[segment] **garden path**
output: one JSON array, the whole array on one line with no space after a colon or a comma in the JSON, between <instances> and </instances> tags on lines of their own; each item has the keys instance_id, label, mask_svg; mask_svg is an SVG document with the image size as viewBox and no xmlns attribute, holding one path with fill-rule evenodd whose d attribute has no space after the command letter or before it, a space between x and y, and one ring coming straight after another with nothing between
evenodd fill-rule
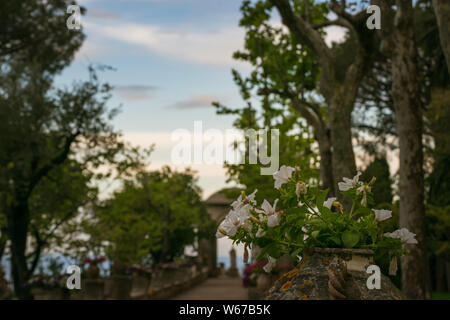
<instances>
[{"instance_id":1,"label":"garden path","mask_svg":"<svg viewBox=\"0 0 450 320\"><path fill-rule=\"evenodd\" d=\"M225 275L222 275L216 278L209 278L201 284L173 298L173 300L248 300L248 295L247 290L243 287L242 283L242 279L239 277L232 278Z\"/></svg>"}]
</instances>

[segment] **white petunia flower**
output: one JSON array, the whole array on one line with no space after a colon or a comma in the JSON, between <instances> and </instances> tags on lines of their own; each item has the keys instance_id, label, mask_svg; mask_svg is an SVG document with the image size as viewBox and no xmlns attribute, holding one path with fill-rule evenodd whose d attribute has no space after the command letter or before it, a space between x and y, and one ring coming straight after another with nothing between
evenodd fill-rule
<instances>
[{"instance_id":1,"label":"white petunia flower","mask_svg":"<svg viewBox=\"0 0 450 320\"><path fill-rule=\"evenodd\" d=\"M249 210L251 209L251 205L255 205L256 203L255 196L258 190L256 188L253 193L247 196L243 197L243 194L239 195L238 199L234 201L231 205L234 210L238 210L244 208L247 210Z\"/></svg>"},{"instance_id":2,"label":"white petunia flower","mask_svg":"<svg viewBox=\"0 0 450 320\"><path fill-rule=\"evenodd\" d=\"M358 185L361 185L362 183L363 182L359 182L359 176L363 173L359 172L358 172L356 176L353 177L353 179L348 179L350 178L343 177L344 182L339 182L338 185L340 191L346 191L351 189Z\"/></svg>"},{"instance_id":3,"label":"white petunia flower","mask_svg":"<svg viewBox=\"0 0 450 320\"><path fill-rule=\"evenodd\" d=\"M386 220L392 217L392 211L383 209L379 210L373 209L371 210L374 211L375 215L375 220L379 222Z\"/></svg>"},{"instance_id":4,"label":"white petunia flower","mask_svg":"<svg viewBox=\"0 0 450 320\"><path fill-rule=\"evenodd\" d=\"M273 174L274 180L275 178L274 187L275 189L279 189L283 184L288 182L292 175L292 173L296 170L292 167L282 165L279 170Z\"/></svg>"},{"instance_id":5,"label":"white petunia flower","mask_svg":"<svg viewBox=\"0 0 450 320\"><path fill-rule=\"evenodd\" d=\"M236 211L235 210L231 210L219 226L216 235L217 238L221 238L225 236L225 235L230 236L234 236L239 228L241 227L250 216L246 210L241 209Z\"/></svg>"},{"instance_id":6,"label":"white petunia flower","mask_svg":"<svg viewBox=\"0 0 450 320\"><path fill-rule=\"evenodd\" d=\"M256 212L261 214L265 214L267 217L267 225L270 227L274 227L278 225L279 223L279 217L277 213L276 215L276 205L278 201L278 199L276 199L272 207L268 201L264 199L263 203L260 207L264 210L255 209Z\"/></svg>"},{"instance_id":7,"label":"white petunia flower","mask_svg":"<svg viewBox=\"0 0 450 320\"><path fill-rule=\"evenodd\" d=\"M401 240L403 244L416 244L419 242L415 239L415 235L417 234L411 232L407 229L406 228L402 228L400 229L395 231L391 233L385 233L384 236L393 238L397 238Z\"/></svg>"},{"instance_id":8,"label":"white petunia flower","mask_svg":"<svg viewBox=\"0 0 450 320\"><path fill-rule=\"evenodd\" d=\"M268 256L268 261L267 263L263 268L266 273L269 273L276 264L276 259L272 257Z\"/></svg>"},{"instance_id":9,"label":"white petunia flower","mask_svg":"<svg viewBox=\"0 0 450 320\"><path fill-rule=\"evenodd\" d=\"M332 197L328 198L325 202L324 200L323 206L329 208L327 209L331 209L331 207L333 203L334 202L335 202L337 198L335 197Z\"/></svg>"},{"instance_id":10,"label":"white petunia flower","mask_svg":"<svg viewBox=\"0 0 450 320\"><path fill-rule=\"evenodd\" d=\"M304 241L308 239L309 236L305 233L307 233L309 231L304 225L301 229L305 234L304 233L303 239Z\"/></svg>"}]
</instances>

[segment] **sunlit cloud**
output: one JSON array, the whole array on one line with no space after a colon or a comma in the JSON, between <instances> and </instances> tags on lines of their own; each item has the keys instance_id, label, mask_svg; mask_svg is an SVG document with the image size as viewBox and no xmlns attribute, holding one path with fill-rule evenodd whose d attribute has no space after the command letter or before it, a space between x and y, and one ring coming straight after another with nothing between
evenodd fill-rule
<instances>
[{"instance_id":1,"label":"sunlit cloud","mask_svg":"<svg viewBox=\"0 0 450 320\"><path fill-rule=\"evenodd\" d=\"M157 86L141 85L128 85L124 86L115 86L114 91L118 93L122 98L129 100L144 100L149 99L152 97L151 93L156 90L157 90Z\"/></svg>"},{"instance_id":2,"label":"sunlit cloud","mask_svg":"<svg viewBox=\"0 0 450 320\"><path fill-rule=\"evenodd\" d=\"M212 107L212 102L221 100L218 97L211 95L204 94L206 95L196 95L189 98L183 101L176 102L176 103L171 106L172 108L183 109L188 109L203 108Z\"/></svg>"},{"instance_id":3,"label":"sunlit cloud","mask_svg":"<svg viewBox=\"0 0 450 320\"><path fill-rule=\"evenodd\" d=\"M243 47L244 35L244 30L236 26L213 31L207 30L184 30L170 29L155 25L135 24L129 23L108 25L102 24L98 24L90 21L83 24L87 30L103 36L126 43L141 46L152 52L162 55L172 57L180 60L203 64L229 67L238 65L242 63L232 60L233 53Z\"/></svg>"}]
</instances>

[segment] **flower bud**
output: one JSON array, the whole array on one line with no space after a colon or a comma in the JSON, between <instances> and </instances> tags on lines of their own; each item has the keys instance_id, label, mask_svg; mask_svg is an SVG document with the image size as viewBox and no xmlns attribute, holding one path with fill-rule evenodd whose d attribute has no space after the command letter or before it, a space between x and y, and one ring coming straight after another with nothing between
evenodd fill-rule
<instances>
[{"instance_id":1,"label":"flower bud","mask_svg":"<svg viewBox=\"0 0 450 320\"><path fill-rule=\"evenodd\" d=\"M248 251L247 247L247 243L245 243L244 248L244 252L243 261L244 263L248 263L249 254Z\"/></svg>"},{"instance_id":2,"label":"flower bud","mask_svg":"<svg viewBox=\"0 0 450 320\"><path fill-rule=\"evenodd\" d=\"M296 193L297 197L300 197L301 194L306 194L307 192L307 187L305 183L301 181L299 181L296 185Z\"/></svg>"}]
</instances>

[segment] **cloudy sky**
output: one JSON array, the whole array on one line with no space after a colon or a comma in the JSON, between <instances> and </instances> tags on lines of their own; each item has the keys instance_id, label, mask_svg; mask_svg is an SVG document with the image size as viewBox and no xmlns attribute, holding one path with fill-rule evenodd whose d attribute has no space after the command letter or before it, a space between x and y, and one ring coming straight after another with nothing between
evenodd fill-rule
<instances>
[{"instance_id":1,"label":"cloudy sky","mask_svg":"<svg viewBox=\"0 0 450 320\"><path fill-rule=\"evenodd\" d=\"M245 74L250 70L248 66L232 60L232 53L243 46L244 31L238 27L242 0L85 0L78 2L87 9L87 15L82 17L81 23L87 38L72 64L56 81L61 85L69 85L74 79L87 79L87 68L90 63L100 63L112 66L115 70L102 73L100 77L115 87L114 94L110 102L111 107L121 105L123 110L114 121L115 127L124 133L125 138L135 144L146 146L154 144L156 148L151 158L151 168L156 169L166 164L174 166L171 162L171 149L177 142L171 139L172 132L177 129L186 129L193 132L195 121L202 121L204 130L211 128L222 130L232 127L233 116L216 115L210 102L218 101L231 107L239 107L243 105L239 92L232 79L231 67ZM200 186L205 190L202 197L206 198L215 191L225 186L225 173L221 165L191 165L193 169L198 170ZM337 28L330 28L327 40L336 40L343 36L343 31ZM225 247L219 246L219 255L224 255ZM273 23L279 23L279 18L274 16Z\"/></svg>"}]
</instances>

